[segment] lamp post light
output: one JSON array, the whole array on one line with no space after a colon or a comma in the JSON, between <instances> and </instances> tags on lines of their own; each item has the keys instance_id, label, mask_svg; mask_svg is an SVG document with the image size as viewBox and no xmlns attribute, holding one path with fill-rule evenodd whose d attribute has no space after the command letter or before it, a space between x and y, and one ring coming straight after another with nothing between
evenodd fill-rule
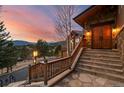
<instances>
[{"instance_id":1,"label":"lamp post light","mask_svg":"<svg viewBox=\"0 0 124 93\"><path fill-rule=\"evenodd\" d=\"M34 52L33 50L33 55L34 61L33 59L34 64L36 64L38 53L39 52L35 50Z\"/></svg>"}]
</instances>

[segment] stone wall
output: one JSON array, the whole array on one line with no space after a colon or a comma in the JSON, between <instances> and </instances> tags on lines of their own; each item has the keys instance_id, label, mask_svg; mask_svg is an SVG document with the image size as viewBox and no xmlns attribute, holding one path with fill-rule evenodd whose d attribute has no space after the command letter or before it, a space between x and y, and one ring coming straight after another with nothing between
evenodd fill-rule
<instances>
[{"instance_id":1,"label":"stone wall","mask_svg":"<svg viewBox=\"0 0 124 93\"><path fill-rule=\"evenodd\" d=\"M124 65L124 16L123 18L124 14L124 5L120 5L118 6L117 19L117 25L116 26L119 30L120 31L116 38L116 41L115 39L117 46L118 50L119 50L121 55L121 59Z\"/></svg>"},{"instance_id":2,"label":"stone wall","mask_svg":"<svg viewBox=\"0 0 124 93\"><path fill-rule=\"evenodd\" d=\"M117 47L120 52L121 58L121 60L124 64L124 28L123 28L118 35L116 39L117 41Z\"/></svg>"}]
</instances>

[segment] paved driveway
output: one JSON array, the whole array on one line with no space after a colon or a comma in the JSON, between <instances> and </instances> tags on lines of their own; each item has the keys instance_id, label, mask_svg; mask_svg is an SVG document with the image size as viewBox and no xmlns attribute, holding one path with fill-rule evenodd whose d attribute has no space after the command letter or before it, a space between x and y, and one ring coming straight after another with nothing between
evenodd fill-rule
<instances>
[{"instance_id":1,"label":"paved driveway","mask_svg":"<svg viewBox=\"0 0 124 93\"><path fill-rule=\"evenodd\" d=\"M7 85L12 82L15 82L19 81L26 80L28 75L28 67L24 67L24 68L18 70L11 73L0 76L0 85L2 82L3 85Z\"/></svg>"}]
</instances>

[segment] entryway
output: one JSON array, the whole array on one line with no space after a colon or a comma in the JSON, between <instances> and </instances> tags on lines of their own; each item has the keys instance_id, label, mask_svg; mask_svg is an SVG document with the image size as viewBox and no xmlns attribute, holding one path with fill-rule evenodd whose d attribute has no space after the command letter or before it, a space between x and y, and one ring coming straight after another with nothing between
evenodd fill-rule
<instances>
[{"instance_id":1,"label":"entryway","mask_svg":"<svg viewBox=\"0 0 124 93\"><path fill-rule=\"evenodd\" d=\"M105 24L103 25L94 26L92 29L92 48L99 49L111 49L112 47L112 29L111 25L106 24L108 25Z\"/></svg>"}]
</instances>

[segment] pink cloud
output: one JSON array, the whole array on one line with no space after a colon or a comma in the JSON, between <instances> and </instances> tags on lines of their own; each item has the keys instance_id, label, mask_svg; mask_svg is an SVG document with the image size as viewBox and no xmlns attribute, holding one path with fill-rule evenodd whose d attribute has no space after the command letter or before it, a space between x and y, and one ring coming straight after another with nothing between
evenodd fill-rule
<instances>
[{"instance_id":1,"label":"pink cloud","mask_svg":"<svg viewBox=\"0 0 124 93\"><path fill-rule=\"evenodd\" d=\"M29 41L33 41L33 42L38 40L39 39L43 39L47 41L55 41L57 34L55 32L54 23L51 19L51 18L46 15L41 11L36 11L32 10L27 6L4 6L3 9L2 18L4 21L8 31L10 31L10 32L12 36L12 38L16 39L20 39Z\"/></svg>"}]
</instances>

